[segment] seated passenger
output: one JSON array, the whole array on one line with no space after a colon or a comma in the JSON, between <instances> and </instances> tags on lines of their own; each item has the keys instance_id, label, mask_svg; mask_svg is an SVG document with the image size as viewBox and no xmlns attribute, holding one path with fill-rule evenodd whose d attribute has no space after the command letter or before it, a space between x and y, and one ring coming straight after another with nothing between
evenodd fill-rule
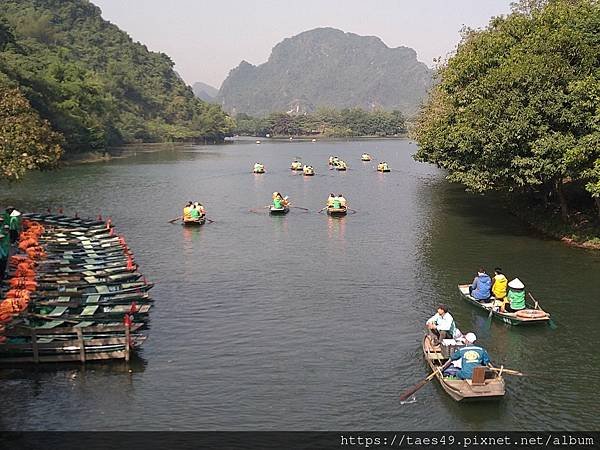
<instances>
[{"instance_id":1,"label":"seated passenger","mask_svg":"<svg viewBox=\"0 0 600 450\"><path fill-rule=\"evenodd\" d=\"M341 207L344 208L346 207L347 201L344 197L343 194L339 194L337 198L338 198Z\"/></svg>"},{"instance_id":2,"label":"seated passenger","mask_svg":"<svg viewBox=\"0 0 600 450\"><path fill-rule=\"evenodd\" d=\"M327 200L327 206L329 207L333 207L335 198L336 198L334 194L332 193L331 192Z\"/></svg>"},{"instance_id":3,"label":"seated passenger","mask_svg":"<svg viewBox=\"0 0 600 450\"><path fill-rule=\"evenodd\" d=\"M186 221L191 219L190 212L191 212L191 208L193 204L191 201L189 201L183 210L183 220Z\"/></svg>"},{"instance_id":4,"label":"seated passenger","mask_svg":"<svg viewBox=\"0 0 600 450\"><path fill-rule=\"evenodd\" d=\"M460 360L461 369L456 374L457 377L461 379L471 379L474 367L485 366L491 362L487 351L482 347L474 345L476 338L474 333L471 332L464 335L467 342L466 346L459 349L451 355L450 360L455 361Z\"/></svg>"},{"instance_id":5,"label":"seated passenger","mask_svg":"<svg viewBox=\"0 0 600 450\"><path fill-rule=\"evenodd\" d=\"M525 293L525 287L521 281L517 278L508 283L508 290L507 299L509 304L506 305L505 308L507 312L515 312L526 308Z\"/></svg>"},{"instance_id":6,"label":"seated passenger","mask_svg":"<svg viewBox=\"0 0 600 450\"><path fill-rule=\"evenodd\" d=\"M490 298L491 294L491 279L482 266L478 271L477 277L475 277L473 283L469 288L469 292L471 296L480 302L485 302Z\"/></svg>"},{"instance_id":7,"label":"seated passenger","mask_svg":"<svg viewBox=\"0 0 600 450\"><path fill-rule=\"evenodd\" d=\"M495 274L492 280L492 284L491 289L492 293L495 298L495 306L499 308L503 313L505 310L505 299L507 295L507 285L508 281L500 268L495 268L494 270Z\"/></svg>"},{"instance_id":8,"label":"seated passenger","mask_svg":"<svg viewBox=\"0 0 600 450\"><path fill-rule=\"evenodd\" d=\"M448 311L448 307L441 303L438 307L436 314L426 321L426 325L433 338L433 343L436 344L445 339L452 339L457 331L454 319Z\"/></svg>"},{"instance_id":9,"label":"seated passenger","mask_svg":"<svg viewBox=\"0 0 600 450\"><path fill-rule=\"evenodd\" d=\"M201 216L199 208L197 208L195 204L191 207L190 214L190 220L193 221L199 221Z\"/></svg>"}]
</instances>

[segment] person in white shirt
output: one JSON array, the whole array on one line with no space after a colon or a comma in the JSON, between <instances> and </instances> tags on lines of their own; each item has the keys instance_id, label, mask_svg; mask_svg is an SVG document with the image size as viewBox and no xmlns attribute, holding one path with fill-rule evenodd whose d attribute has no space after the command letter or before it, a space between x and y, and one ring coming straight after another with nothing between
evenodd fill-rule
<instances>
[{"instance_id":1,"label":"person in white shirt","mask_svg":"<svg viewBox=\"0 0 600 450\"><path fill-rule=\"evenodd\" d=\"M449 339L453 338L455 333L457 330L453 317L448 311L448 307L441 303L438 307L436 314L426 321L426 326L432 335L433 333L434 341L440 341L443 339Z\"/></svg>"}]
</instances>

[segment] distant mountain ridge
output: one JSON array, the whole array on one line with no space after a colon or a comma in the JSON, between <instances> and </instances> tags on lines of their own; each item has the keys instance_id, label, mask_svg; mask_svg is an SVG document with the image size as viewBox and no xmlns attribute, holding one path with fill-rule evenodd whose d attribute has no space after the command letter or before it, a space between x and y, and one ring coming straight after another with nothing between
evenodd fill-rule
<instances>
[{"instance_id":1,"label":"distant mountain ridge","mask_svg":"<svg viewBox=\"0 0 600 450\"><path fill-rule=\"evenodd\" d=\"M201 82L195 82L192 87L195 96L200 99L207 102L214 102L217 95L218 95L219 90L205 83Z\"/></svg>"},{"instance_id":2,"label":"distant mountain ridge","mask_svg":"<svg viewBox=\"0 0 600 450\"><path fill-rule=\"evenodd\" d=\"M332 28L317 28L285 39L274 47L267 62L257 66L244 61L231 71L223 83L216 99L226 111L236 114L243 113L258 116L280 111L295 113L310 112L321 106L338 108L359 107L367 110L378 109L392 110L398 109L406 115L414 115L432 83L432 70L417 60L416 51L407 47L390 48L375 36L361 36Z\"/></svg>"}]
</instances>

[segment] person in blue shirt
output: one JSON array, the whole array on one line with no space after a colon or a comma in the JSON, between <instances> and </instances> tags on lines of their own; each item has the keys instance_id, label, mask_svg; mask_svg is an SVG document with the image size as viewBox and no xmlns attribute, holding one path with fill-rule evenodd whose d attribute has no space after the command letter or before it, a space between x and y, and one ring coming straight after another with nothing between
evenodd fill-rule
<instances>
[{"instance_id":1,"label":"person in blue shirt","mask_svg":"<svg viewBox=\"0 0 600 450\"><path fill-rule=\"evenodd\" d=\"M460 360L460 365L461 369L455 375L460 379L472 379L473 368L480 366L487 366L491 362L487 351L482 347L474 345L477 336L471 332L465 335L465 339L468 344L453 353L450 359L454 361Z\"/></svg>"},{"instance_id":2,"label":"person in blue shirt","mask_svg":"<svg viewBox=\"0 0 600 450\"><path fill-rule=\"evenodd\" d=\"M480 302L489 300L491 295L491 279L482 266L478 271L478 273L469 289L470 295Z\"/></svg>"}]
</instances>

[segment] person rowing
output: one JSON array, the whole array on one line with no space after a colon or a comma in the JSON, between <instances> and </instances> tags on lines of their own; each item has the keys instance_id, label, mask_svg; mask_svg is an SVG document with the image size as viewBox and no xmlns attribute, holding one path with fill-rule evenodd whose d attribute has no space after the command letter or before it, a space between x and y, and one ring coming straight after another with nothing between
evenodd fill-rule
<instances>
[{"instance_id":1,"label":"person rowing","mask_svg":"<svg viewBox=\"0 0 600 450\"><path fill-rule=\"evenodd\" d=\"M450 360L459 362L460 369L453 375L463 380L472 378L473 370L475 367L482 366L486 366L491 363L489 356L486 350L482 347L475 345L476 337L475 333L469 332L464 337L466 341L467 345L458 349L450 356Z\"/></svg>"}]
</instances>

